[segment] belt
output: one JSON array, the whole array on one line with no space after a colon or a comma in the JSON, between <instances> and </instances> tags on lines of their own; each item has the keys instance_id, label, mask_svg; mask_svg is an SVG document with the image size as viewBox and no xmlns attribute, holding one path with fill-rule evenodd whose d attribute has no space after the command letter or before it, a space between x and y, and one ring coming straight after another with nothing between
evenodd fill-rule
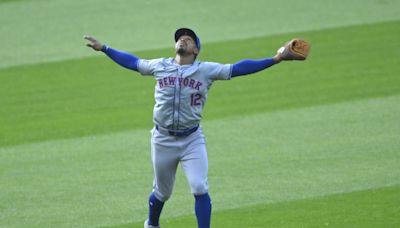
<instances>
[{"instance_id":1,"label":"belt","mask_svg":"<svg viewBox=\"0 0 400 228\"><path fill-rule=\"evenodd\" d=\"M155 125L155 128L161 133L177 137L184 137L188 136L194 132L199 128L199 125L196 125L195 127L182 130L172 130L161 127L157 125Z\"/></svg>"}]
</instances>

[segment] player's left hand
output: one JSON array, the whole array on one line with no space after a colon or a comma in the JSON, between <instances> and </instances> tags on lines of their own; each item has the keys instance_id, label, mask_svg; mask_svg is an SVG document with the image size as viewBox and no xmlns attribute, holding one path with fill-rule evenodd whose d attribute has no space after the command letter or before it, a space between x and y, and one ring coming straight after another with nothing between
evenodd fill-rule
<instances>
[{"instance_id":1,"label":"player's left hand","mask_svg":"<svg viewBox=\"0 0 400 228\"><path fill-rule=\"evenodd\" d=\"M85 34L84 39L85 39L89 41L90 42L85 45L89 47L90 47L97 51L101 51L104 45L96 39L93 37L86 35Z\"/></svg>"}]
</instances>

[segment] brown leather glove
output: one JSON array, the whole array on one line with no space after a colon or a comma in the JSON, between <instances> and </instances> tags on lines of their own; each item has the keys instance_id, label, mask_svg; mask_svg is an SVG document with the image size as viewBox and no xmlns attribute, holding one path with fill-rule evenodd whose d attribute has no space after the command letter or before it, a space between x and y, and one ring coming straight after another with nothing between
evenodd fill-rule
<instances>
[{"instance_id":1,"label":"brown leather glove","mask_svg":"<svg viewBox=\"0 0 400 228\"><path fill-rule=\"evenodd\" d=\"M281 60L304 60L308 57L310 50L310 43L304 40L299 38L295 38L286 43L283 47L279 48L277 52Z\"/></svg>"}]
</instances>

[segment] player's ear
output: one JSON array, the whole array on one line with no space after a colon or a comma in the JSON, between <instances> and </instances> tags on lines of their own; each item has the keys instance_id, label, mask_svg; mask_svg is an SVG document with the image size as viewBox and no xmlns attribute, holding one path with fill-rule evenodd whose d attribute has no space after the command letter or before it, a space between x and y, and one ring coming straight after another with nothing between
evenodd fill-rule
<instances>
[{"instance_id":1,"label":"player's ear","mask_svg":"<svg viewBox=\"0 0 400 228\"><path fill-rule=\"evenodd\" d=\"M198 55L199 53L199 49L196 47L193 52L194 52L195 55Z\"/></svg>"}]
</instances>

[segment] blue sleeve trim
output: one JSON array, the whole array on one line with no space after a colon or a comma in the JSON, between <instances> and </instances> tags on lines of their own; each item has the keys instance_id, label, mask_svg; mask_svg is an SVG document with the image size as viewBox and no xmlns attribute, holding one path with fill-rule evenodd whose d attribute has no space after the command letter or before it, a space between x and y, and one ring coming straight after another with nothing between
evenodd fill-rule
<instances>
[{"instance_id":1,"label":"blue sleeve trim","mask_svg":"<svg viewBox=\"0 0 400 228\"><path fill-rule=\"evenodd\" d=\"M102 49L103 52L115 62L120 65L126 68L136 71L138 71L138 63L140 59L137 57L129 53L110 48L106 45L104 45Z\"/></svg>"},{"instance_id":2,"label":"blue sleeve trim","mask_svg":"<svg viewBox=\"0 0 400 228\"><path fill-rule=\"evenodd\" d=\"M233 64L232 69L231 77L235 77L250 74L255 73L270 67L275 64L273 58L265 58L267 59L255 60L243 60Z\"/></svg>"}]
</instances>

